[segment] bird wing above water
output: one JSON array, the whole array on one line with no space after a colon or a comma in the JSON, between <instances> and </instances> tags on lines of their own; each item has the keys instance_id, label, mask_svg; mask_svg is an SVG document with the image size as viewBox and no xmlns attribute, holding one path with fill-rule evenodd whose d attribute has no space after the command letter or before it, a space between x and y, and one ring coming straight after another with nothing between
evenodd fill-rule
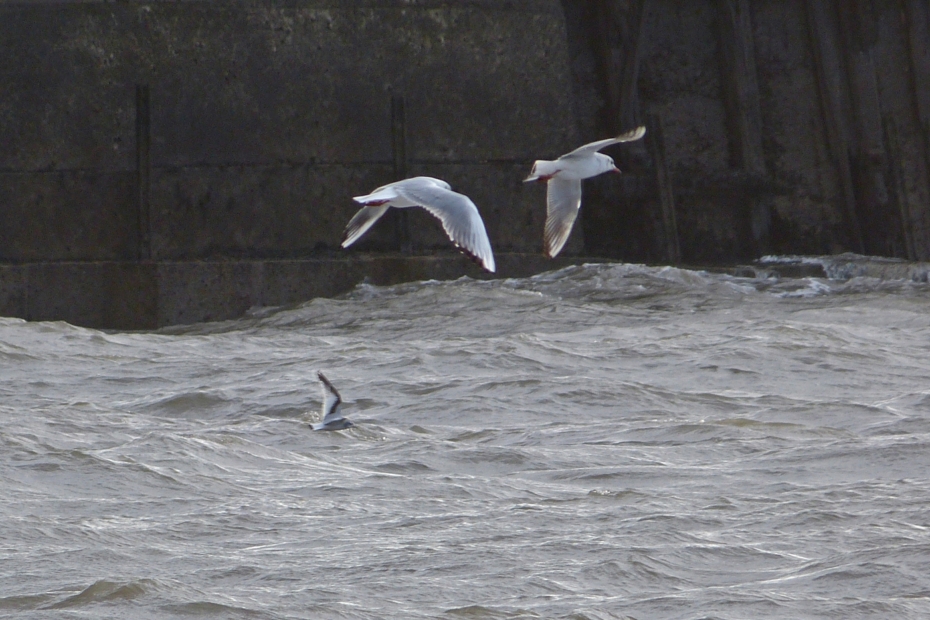
<instances>
[{"instance_id":1,"label":"bird wing above water","mask_svg":"<svg viewBox=\"0 0 930 620\"><path fill-rule=\"evenodd\" d=\"M615 137L597 141L584 145L560 157L559 159L568 158L589 156L598 151L610 145L620 143L634 141L641 139L645 135L646 131L645 126L640 126L635 129Z\"/></svg>"},{"instance_id":2,"label":"bird wing above water","mask_svg":"<svg viewBox=\"0 0 930 620\"><path fill-rule=\"evenodd\" d=\"M344 231L341 246L345 248L350 246L369 230L398 198L395 187L398 183L392 183L378 188L368 195L353 197L353 200L364 206L351 218Z\"/></svg>"},{"instance_id":3,"label":"bird wing above water","mask_svg":"<svg viewBox=\"0 0 930 620\"><path fill-rule=\"evenodd\" d=\"M439 220L451 241L461 250L473 258L489 271L494 272L496 267L491 247L483 221L474 203L468 197L441 186L432 179L424 177L405 180L395 188L397 193L425 209Z\"/></svg>"},{"instance_id":4,"label":"bird wing above water","mask_svg":"<svg viewBox=\"0 0 930 620\"><path fill-rule=\"evenodd\" d=\"M550 178L547 184L547 216L544 233L544 239L546 254L551 258L556 256L562 249L570 234L580 208L582 194L581 187L581 181L556 178Z\"/></svg>"},{"instance_id":5,"label":"bird wing above water","mask_svg":"<svg viewBox=\"0 0 930 620\"><path fill-rule=\"evenodd\" d=\"M374 224L388 209L388 205L381 206L366 206L359 210L348 223L345 229L341 246L344 248L348 247L368 231Z\"/></svg>"},{"instance_id":6,"label":"bird wing above water","mask_svg":"<svg viewBox=\"0 0 930 620\"><path fill-rule=\"evenodd\" d=\"M337 412L338 408L342 401L339 393L329 380L324 376L322 372L318 371L317 376L320 381L323 395L322 420L322 424L326 424L329 422L342 418L342 415Z\"/></svg>"}]
</instances>

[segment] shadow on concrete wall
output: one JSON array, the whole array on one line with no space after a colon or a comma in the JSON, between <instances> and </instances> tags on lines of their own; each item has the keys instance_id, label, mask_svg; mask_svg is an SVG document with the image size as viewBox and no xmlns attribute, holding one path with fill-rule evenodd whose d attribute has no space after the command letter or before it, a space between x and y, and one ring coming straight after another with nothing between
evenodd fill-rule
<instances>
[{"instance_id":1,"label":"shadow on concrete wall","mask_svg":"<svg viewBox=\"0 0 930 620\"><path fill-rule=\"evenodd\" d=\"M925 0L716 0L698 3L685 0L564 0L576 95L576 113L584 140L650 119L664 130L661 145L617 152L627 168L644 179L623 184L591 183L586 201L586 251L633 260L668 260L671 256L661 214L673 208L682 260L694 263L742 260L768 253L830 254L845 251L918 259L930 256L930 190L927 173L930 149L930 4Z\"/></svg>"}]
</instances>

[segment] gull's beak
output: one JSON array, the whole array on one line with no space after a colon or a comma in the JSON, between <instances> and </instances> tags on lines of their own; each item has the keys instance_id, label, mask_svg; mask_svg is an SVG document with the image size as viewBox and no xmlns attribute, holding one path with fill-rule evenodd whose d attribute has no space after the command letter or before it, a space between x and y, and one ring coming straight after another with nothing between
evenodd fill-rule
<instances>
[{"instance_id":1,"label":"gull's beak","mask_svg":"<svg viewBox=\"0 0 930 620\"><path fill-rule=\"evenodd\" d=\"M539 179L539 177L535 175L532 174L522 181L525 183L535 181Z\"/></svg>"},{"instance_id":2,"label":"gull's beak","mask_svg":"<svg viewBox=\"0 0 930 620\"><path fill-rule=\"evenodd\" d=\"M610 172L618 174L622 174L621 170L619 169L615 166L613 166L611 170L608 172Z\"/></svg>"}]
</instances>

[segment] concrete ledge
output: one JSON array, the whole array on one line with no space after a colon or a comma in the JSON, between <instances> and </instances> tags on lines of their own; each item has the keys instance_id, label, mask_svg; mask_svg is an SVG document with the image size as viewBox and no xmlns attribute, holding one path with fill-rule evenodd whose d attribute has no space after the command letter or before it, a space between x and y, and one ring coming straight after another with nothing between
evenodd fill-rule
<instances>
[{"instance_id":1,"label":"concrete ledge","mask_svg":"<svg viewBox=\"0 0 930 620\"><path fill-rule=\"evenodd\" d=\"M129 262L111 262L69 263L39 263L24 266L27 297L25 318L32 320L64 320L77 325L121 329L151 328L156 327L157 287L153 265Z\"/></svg>"},{"instance_id":2,"label":"concrete ledge","mask_svg":"<svg viewBox=\"0 0 930 620\"><path fill-rule=\"evenodd\" d=\"M592 259L564 257L550 260L541 255L517 254L496 255L498 273L493 276L480 269L463 256L450 253L430 256L378 255L353 254L343 258L322 258L274 260L44 262L0 266L0 315L39 321L59 320L86 327L110 329L151 329L170 325L232 319L242 316L250 307L284 305L345 293L364 280L380 286L428 279L447 280L467 275L476 278L524 277Z\"/></svg>"}]
</instances>

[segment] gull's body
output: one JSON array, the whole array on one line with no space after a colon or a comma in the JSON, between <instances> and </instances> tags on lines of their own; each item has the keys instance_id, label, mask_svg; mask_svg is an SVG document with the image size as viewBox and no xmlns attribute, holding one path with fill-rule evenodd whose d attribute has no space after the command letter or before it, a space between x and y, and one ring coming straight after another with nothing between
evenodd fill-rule
<instances>
[{"instance_id":1,"label":"gull's body","mask_svg":"<svg viewBox=\"0 0 930 620\"><path fill-rule=\"evenodd\" d=\"M538 181L547 181L547 216L544 235L545 250L549 257L554 257L561 251L569 236L581 205L581 181L607 172L619 172L612 158L597 151L613 144L638 140L645 135L645 127L641 127L613 138L602 140L585 145L553 161L536 160L529 176L523 182Z\"/></svg>"},{"instance_id":2,"label":"gull's body","mask_svg":"<svg viewBox=\"0 0 930 620\"><path fill-rule=\"evenodd\" d=\"M494 257L482 219L474 203L466 196L452 191L448 183L429 177L415 177L386 185L377 189L369 195L354 197L354 201L364 206L351 220L345 229L342 247L348 247L358 239L391 207L399 208L422 207L438 219L452 242L464 253L468 255L490 272L495 272Z\"/></svg>"},{"instance_id":3,"label":"gull's body","mask_svg":"<svg viewBox=\"0 0 930 620\"><path fill-rule=\"evenodd\" d=\"M354 426L352 422L345 418L338 412L338 408L341 403L341 397L336 389L322 373L318 371L317 375L322 387L323 397L322 421L311 425L313 430L318 431L329 431L342 430Z\"/></svg>"}]
</instances>

